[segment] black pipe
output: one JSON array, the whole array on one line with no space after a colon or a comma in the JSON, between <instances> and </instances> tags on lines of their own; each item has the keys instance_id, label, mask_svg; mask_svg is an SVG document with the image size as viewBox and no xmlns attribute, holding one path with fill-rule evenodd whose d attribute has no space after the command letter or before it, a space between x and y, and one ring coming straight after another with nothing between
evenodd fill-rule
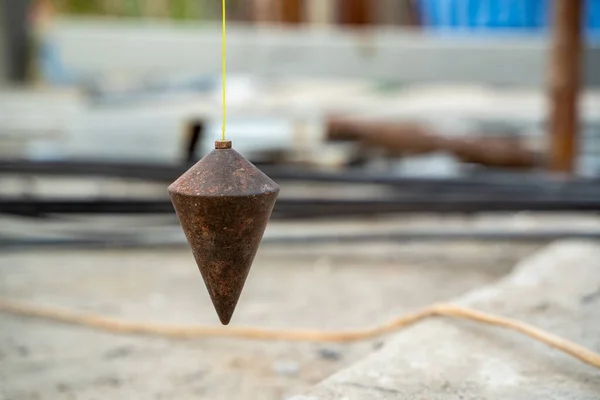
<instances>
[{"instance_id":1,"label":"black pipe","mask_svg":"<svg viewBox=\"0 0 600 400\"><path fill-rule=\"evenodd\" d=\"M260 166L265 173L277 182L316 182L327 183L384 185L401 192L438 193L445 191L456 193L472 192L523 195L527 193L557 195L600 197L600 179L566 179L536 174L506 174L488 173L457 178L414 178L400 177L387 174L372 174L361 171L348 171L341 173L329 173L278 166ZM126 163L86 162L80 161L36 162L14 160L0 160L0 174L20 174L87 177L92 176L136 179L169 183L173 181L188 169L189 165L182 166L153 164Z\"/></svg>"},{"instance_id":2,"label":"black pipe","mask_svg":"<svg viewBox=\"0 0 600 400\"><path fill-rule=\"evenodd\" d=\"M600 198L549 198L540 197L534 198L511 196L500 197L496 195L486 196L443 196L414 196L410 198L377 199L359 200L321 199L278 199L271 217L275 219L295 219L389 214L397 213L432 212L441 213L506 212L523 211L546 212L600 212ZM75 200L65 199L0 199L0 214L8 214L26 216L38 216L52 214L174 214L172 204L167 200L113 199L79 199Z\"/></svg>"},{"instance_id":3,"label":"black pipe","mask_svg":"<svg viewBox=\"0 0 600 400\"><path fill-rule=\"evenodd\" d=\"M600 240L600 231L594 230L575 231L559 230L512 231L508 230L479 231L459 230L430 231L417 230L415 231L397 231L350 235L329 234L297 236L268 236L263 239L263 244L292 245L298 245L336 243L340 244L402 242L463 241L494 242L531 242L536 243L552 241L563 239ZM105 233L104 236L98 236L94 238L84 238L80 237L68 238L18 238L0 237L0 248L7 249L15 249L35 247L55 247L114 248L161 247L186 246L185 241L152 240L148 241L133 237L125 237L117 235L110 235Z\"/></svg>"}]
</instances>

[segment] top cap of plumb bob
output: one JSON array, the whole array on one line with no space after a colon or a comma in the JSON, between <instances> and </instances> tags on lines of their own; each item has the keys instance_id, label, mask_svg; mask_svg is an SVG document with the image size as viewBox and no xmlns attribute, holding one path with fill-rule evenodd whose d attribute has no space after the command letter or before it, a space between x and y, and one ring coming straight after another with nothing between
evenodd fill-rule
<instances>
[{"instance_id":1,"label":"top cap of plumb bob","mask_svg":"<svg viewBox=\"0 0 600 400\"><path fill-rule=\"evenodd\" d=\"M229 140L218 140L216 141L215 142L215 149L231 149L232 147L232 142Z\"/></svg>"}]
</instances>

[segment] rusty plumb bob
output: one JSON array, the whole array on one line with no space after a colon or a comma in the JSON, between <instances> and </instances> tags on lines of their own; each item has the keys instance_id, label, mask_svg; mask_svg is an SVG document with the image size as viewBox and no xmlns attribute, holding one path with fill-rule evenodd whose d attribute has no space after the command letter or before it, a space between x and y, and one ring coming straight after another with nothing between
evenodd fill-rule
<instances>
[{"instance_id":1,"label":"rusty plumb bob","mask_svg":"<svg viewBox=\"0 0 600 400\"><path fill-rule=\"evenodd\" d=\"M226 325L231 319L279 193L279 186L255 166L232 148L231 141L222 140L215 143L215 149L200 160L168 187L168 191L172 202L212 301L221 322Z\"/></svg>"}]
</instances>

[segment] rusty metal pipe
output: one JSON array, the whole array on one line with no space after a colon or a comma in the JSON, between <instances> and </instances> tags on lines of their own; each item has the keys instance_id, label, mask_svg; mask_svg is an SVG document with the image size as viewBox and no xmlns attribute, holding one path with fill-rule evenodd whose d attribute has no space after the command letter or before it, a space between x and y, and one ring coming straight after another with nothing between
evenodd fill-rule
<instances>
[{"instance_id":1,"label":"rusty metal pipe","mask_svg":"<svg viewBox=\"0 0 600 400\"><path fill-rule=\"evenodd\" d=\"M549 92L551 105L549 122L551 142L550 155L550 167L552 171L570 174L574 171L577 148L577 139L579 127L578 112L578 96L580 84L582 49L581 37L583 0L554 0L554 27L552 51L550 65Z\"/></svg>"},{"instance_id":2,"label":"rusty metal pipe","mask_svg":"<svg viewBox=\"0 0 600 400\"><path fill-rule=\"evenodd\" d=\"M448 152L465 162L497 167L524 169L534 168L540 164L540 155L526 148L518 139L505 137L491 137L484 135L468 138L445 137L420 124L412 123L399 123L363 121L335 118L328 120L327 131L327 139L331 141L357 141L361 147L382 149L389 156L396 156L422 154L436 152Z\"/></svg>"}]
</instances>

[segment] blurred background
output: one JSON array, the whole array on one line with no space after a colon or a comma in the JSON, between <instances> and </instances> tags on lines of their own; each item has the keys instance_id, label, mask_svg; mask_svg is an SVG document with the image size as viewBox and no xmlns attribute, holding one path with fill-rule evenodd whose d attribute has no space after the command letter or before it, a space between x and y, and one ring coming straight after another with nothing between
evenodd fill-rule
<instances>
[{"instance_id":1,"label":"blurred background","mask_svg":"<svg viewBox=\"0 0 600 400\"><path fill-rule=\"evenodd\" d=\"M518 260L554 239L569 238L600 239L600 45L600 0L228 0L228 136L235 148L283 187L233 323L264 326L332 328L363 327L434 301L449 299L507 274ZM145 322L214 324L218 323L166 192L166 187L212 148L221 131L221 1L208 0L0 0L0 296ZM307 344L234 342L216 339L184 342L122 336L0 315L0 395L8 399L83 398L284 398L315 383L381 345L378 341L342 347Z\"/></svg>"}]
</instances>

